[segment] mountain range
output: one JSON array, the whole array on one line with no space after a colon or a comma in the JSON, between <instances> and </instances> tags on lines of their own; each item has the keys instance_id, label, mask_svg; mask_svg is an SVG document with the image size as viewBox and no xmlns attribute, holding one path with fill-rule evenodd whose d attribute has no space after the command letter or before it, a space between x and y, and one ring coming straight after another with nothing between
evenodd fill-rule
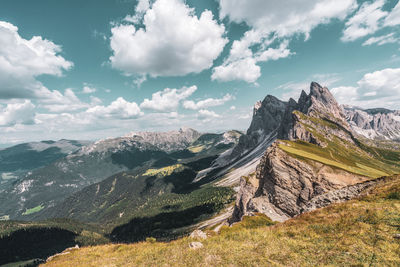
<instances>
[{"instance_id":1,"label":"mountain range","mask_svg":"<svg viewBox=\"0 0 400 267\"><path fill-rule=\"evenodd\" d=\"M377 185L385 177L400 173L400 153L399 149L400 123L400 112L380 108L364 110L360 108L339 105L327 88L312 81L309 94L303 90L298 100L282 101L270 95L254 105L252 122L245 134L234 130L218 134L212 133L201 133L189 128L166 132L132 132L122 137L106 139L91 143L68 141L72 146L58 150L64 153L26 168L24 175L17 177L0 192L0 215L4 219L12 219L6 223L6 237L10 238L22 229L42 229L38 224L67 231L72 237L64 238L65 244L76 243L83 245L113 242L138 242L150 237L163 241L179 238L197 228L212 228L219 229L224 225L236 223L250 216L266 216L272 221L283 222L307 212L356 197ZM35 254L25 251L24 259L31 259ZM13 161L4 153L5 163ZM13 220L34 221L27 223L21 223ZM16 255L7 255L8 259L15 259ZM19 150L13 146L6 151Z\"/></svg>"}]
</instances>

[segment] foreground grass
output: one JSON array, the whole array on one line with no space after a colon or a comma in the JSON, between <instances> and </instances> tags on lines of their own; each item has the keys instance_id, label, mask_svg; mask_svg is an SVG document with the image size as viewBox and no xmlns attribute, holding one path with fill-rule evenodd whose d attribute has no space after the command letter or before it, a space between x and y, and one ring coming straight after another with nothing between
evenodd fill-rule
<instances>
[{"instance_id":1,"label":"foreground grass","mask_svg":"<svg viewBox=\"0 0 400 267\"><path fill-rule=\"evenodd\" d=\"M394 176L372 190L370 194L359 199L337 204L299 216L284 223L273 225L268 218L260 216L247 218L242 222L230 227L224 227L219 234L214 234L206 240L201 241L205 247L195 250L190 249L189 244L194 239L184 238L169 243L151 242L145 242L134 244L119 244L87 247L72 251L68 254L56 257L45 266L267 266L395 266L400 266L400 240L393 238L395 234L400 233L400 176Z\"/></svg>"}]
</instances>

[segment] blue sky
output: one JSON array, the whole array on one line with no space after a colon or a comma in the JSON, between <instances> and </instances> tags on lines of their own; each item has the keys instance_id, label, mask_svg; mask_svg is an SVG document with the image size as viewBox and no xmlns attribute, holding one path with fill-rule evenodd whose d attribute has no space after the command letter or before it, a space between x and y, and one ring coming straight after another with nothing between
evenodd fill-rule
<instances>
[{"instance_id":1,"label":"blue sky","mask_svg":"<svg viewBox=\"0 0 400 267\"><path fill-rule=\"evenodd\" d=\"M188 126L203 131L220 131L233 128L243 130L249 126L253 103L271 94L286 100L290 97L297 98L302 89L307 90L311 81L316 81L330 88L340 103L366 107L385 107L400 110L400 5L397 0L360 1L352 0L327 1L289 0L282 3L260 0L204 0L200 1L166 0L112 0L108 1L90 0L1 0L0 5L0 145L35 140L68 138L73 139L96 139L123 135L132 131L177 129L181 126Z\"/></svg>"}]
</instances>

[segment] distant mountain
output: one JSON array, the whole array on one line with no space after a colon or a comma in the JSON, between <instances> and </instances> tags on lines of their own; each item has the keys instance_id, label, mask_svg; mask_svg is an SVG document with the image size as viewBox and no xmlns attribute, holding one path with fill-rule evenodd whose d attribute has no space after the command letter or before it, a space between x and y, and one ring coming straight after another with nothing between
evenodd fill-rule
<instances>
[{"instance_id":1,"label":"distant mountain","mask_svg":"<svg viewBox=\"0 0 400 267\"><path fill-rule=\"evenodd\" d=\"M236 145L242 133L235 131L231 131L221 134L203 134L183 150L173 152L166 155L150 167L143 167L118 173L111 176L98 183L88 186L72 195L60 204L41 213L37 213L35 219L43 219L55 217L66 217L77 220L104 225L110 233L112 241L140 241L148 235L159 238L168 239L187 231L188 227L195 223L200 222L198 218L210 216L224 207L231 199L233 191L231 189L211 186L213 181L206 178L199 181L194 181L199 171L209 167L214 160L222 153ZM167 224L168 228L162 230L157 223ZM176 221L173 217L178 215L186 217ZM143 216L147 218L144 226L142 220Z\"/></svg>"},{"instance_id":2,"label":"distant mountain","mask_svg":"<svg viewBox=\"0 0 400 267\"><path fill-rule=\"evenodd\" d=\"M40 168L49 164L76 151L81 147L92 143L88 141L63 140L65 139L57 141L46 141L26 143L17 145L0 150L0 192L15 181L15 180L24 176L28 172Z\"/></svg>"},{"instance_id":3,"label":"distant mountain","mask_svg":"<svg viewBox=\"0 0 400 267\"><path fill-rule=\"evenodd\" d=\"M344 105L343 107L347 118L352 128L357 134L362 136L366 138L380 140L400 140L400 110L390 110L382 108L366 109Z\"/></svg>"},{"instance_id":4,"label":"distant mountain","mask_svg":"<svg viewBox=\"0 0 400 267\"><path fill-rule=\"evenodd\" d=\"M177 131L154 133L144 132L132 133L123 137L101 140L83 147L51 164L33 171L12 185L14 187L2 191L0 195L0 216L7 216L12 219L20 219L25 220L39 218L41 214L45 214L46 210L58 205L71 195L90 185L100 182L108 177L123 171L130 171L143 170L176 164L181 159L193 157L202 153L202 147L195 140L207 139L207 135L203 135L194 130L188 128ZM227 139L218 134L218 143L211 142L211 149L215 149L217 145L222 146ZM227 147L215 150L220 152L232 147L234 142ZM206 140L201 145L205 147L209 145Z\"/></svg>"},{"instance_id":5,"label":"distant mountain","mask_svg":"<svg viewBox=\"0 0 400 267\"><path fill-rule=\"evenodd\" d=\"M243 216L258 213L262 213L276 221L284 221L303 212L312 210L332 203L346 200L356 196L362 191L374 184L368 182L376 178L394 174L400 172L400 152L369 146L358 139L348 121L348 113L336 101L328 89L314 82L310 85L310 94L302 92L298 101L291 99L286 103L275 101L265 110L276 110L276 103L282 103L286 106L284 114L279 116L281 121L272 121L273 126L280 124L272 133L278 137L266 150L255 171L241 178L240 186L232 221L239 221ZM387 119L386 115L393 119L396 115L391 112L385 114L378 110L373 110L369 113L361 111L368 116L376 116ZM261 119L255 114L253 121L262 121L267 128L272 120ZM270 141L269 136L266 140Z\"/></svg>"}]
</instances>

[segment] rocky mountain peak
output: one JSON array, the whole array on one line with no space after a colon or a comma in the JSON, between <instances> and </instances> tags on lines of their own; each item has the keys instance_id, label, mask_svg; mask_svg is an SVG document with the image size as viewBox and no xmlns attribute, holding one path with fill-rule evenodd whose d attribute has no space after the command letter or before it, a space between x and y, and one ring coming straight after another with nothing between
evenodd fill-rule
<instances>
[{"instance_id":1,"label":"rocky mountain peak","mask_svg":"<svg viewBox=\"0 0 400 267\"><path fill-rule=\"evenodd\" d=\"M302 213L322 206L328 203L345 200L357 195L364 187L369 179L385 175L389 169L393 168L393 173L398 172L397 167L374 158L364 146L360 146L360 142L354 137L354 132L346 119L350 120L352 128L359 127L361 133L370 132L378 134L377 129L385 130L386 136L395 136L395 132L400 133L400 112L391 112L381 109L374 109L370 112L353 109L346 109L346 113L326 87L324 87L313 81L310 86L310 94L302 91L298 101L291 99L285 104L285 110L279 123L278 137L264 150L264 154L260 160L255 172L241 178L239 190L231 222L239 220L245 215L250 215L256 213L263 213L273 220L282 221ZM258 128L263 128L259 124L268 122L269 120L257 117L262 115L267 116L271 114L260 112L269 109L262 105L253 118L252 126L257 122ZM269 137L267 131L264 140Z\"/></svg>"},{"instance_id":2,"label":"rocky mountain peak","mask_svg":"<svg viewBox=\"0 0 400 267\"><path fill-rule=\"evenodd\" d=\"M370 139L393 140L400 140L400 111L393 110L389 110L384 108L364 109L357 107L347 106L343 106L346 117L350 124L353 130L359 135Z\"/></svg>"},{"instance_id":3,"label":"rocky mountain peak","mask_svg":"<svg viewBox=\"0 0 400 267\"><path fill-rule=\"evenodd\" d=\"M300 107L300 109L303 113L330 120L342 125L345 129L350 129L348 124L343 110L334 97L327 88L322 86L315 82L312 82L310 86L310 93L305 100L306 101L307 111L305 112L304 107ZM299 100L299 105L301 105L300 101L304 101L301 97Z\"/></svg>"}]
</instances>

